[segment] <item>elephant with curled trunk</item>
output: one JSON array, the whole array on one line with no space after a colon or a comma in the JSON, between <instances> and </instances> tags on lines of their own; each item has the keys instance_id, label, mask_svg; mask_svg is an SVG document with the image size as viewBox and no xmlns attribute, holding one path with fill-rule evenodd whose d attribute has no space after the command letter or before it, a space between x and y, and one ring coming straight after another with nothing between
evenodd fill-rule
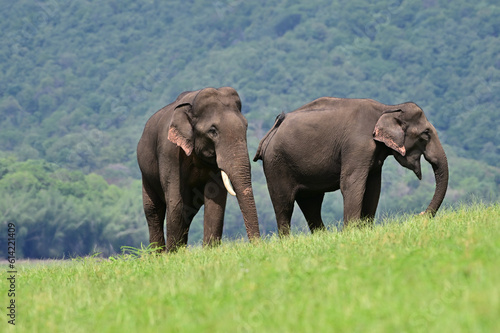
<instances>
[{"instance_id":1,"label":"elephant with curled trunk","mask_svg":"<svg viewBox=\"0 0 500 333\"><path fill-rule=\"evenodd\" d=\"M209 88L181 93L177 99L154 114L147 122L137 148L137 159L142 174L143 190L143 205L149 229L150 243L170 251L187 244L188 231L193 218L200 208L205 204L203 244L214 244L220 241L222 234L227 192L236 195L244 220L249 240L260 238L257 214L251 182L251 172L246 140L247 122L241 111L241 101L236 91L228 86L219 89ZM164 229L165 214L166 216L166 243Z\"/></svg>"},{"instance_id":2,"label":"elephant with curled trunk","mask_svg":"<svg viewBox=\"0 0 500 333\"><path fill-rule=\"evenodd\" d=\"M396 105L385 105L370 99L348 99L325 97L313 101L288 114L279 114L273 127L260 142L254 161L262 158L264 170L277 219L279 233L285 235L289 233L292 212L296 200L303 213L312 232L324 227L321 215L321 208L325 192L341 190L344 202L344 225L355 219L374 219L380 195L382 166L386 158L391 154L403 166L411 170L421 179L421 154L432 166L435 174L436 186L434 195L426 211L434 216L443 201L448 186L448 168L447 159L436 130L426 118L421 108L412 102Z\"/></svg>"}]
</instances>

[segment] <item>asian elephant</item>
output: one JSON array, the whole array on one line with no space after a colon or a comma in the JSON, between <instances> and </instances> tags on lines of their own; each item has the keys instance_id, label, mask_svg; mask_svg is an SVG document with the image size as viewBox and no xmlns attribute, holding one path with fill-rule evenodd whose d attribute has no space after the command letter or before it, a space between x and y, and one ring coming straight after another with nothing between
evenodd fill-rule
<instances>
[{"instance_id":1,"label":"asian elephant","mask_svg":"<svg viewBox=\"0 0 500 333\"><path fill-rule=\"evenodd\" d=\"M260 238L256 207L251 182L251 171L246 139L247 121L241 112L241 102L237 92L228 86L217 89L211 88L181 93L175 101L156 112L147 122L137 148L137 158L142 175L143 191L143 205L149 229L150 243L170 251L187 244L188 232L193 218L200 208L205 204L203 244L215 244L220 241L222 234L227 192L236 195L243 217L249 240ZM165 214L166 216L166 243L164 229Z\"/></svg>"},{"instance_id":2,"label":"asian elephant","mask_svg":"<svg viewBox=\"0 0 500 333\"><path fill-rule=\"evenodd\" d=\"M312 232L325 227L320 214L325 192L341 190L344 202L344 227L353 219L374 219L380 195L382 166L386 158L391 154L403 166L411 170L421 179L420 158L422 154L432 166L435 174L436 186L433 198L425 212L434 216L443 201L448 186L448 165L446 155L434 127L426 118L421 108L412 102L395 105L385 105L371 99L351 99L323 97L311 102L290 113L279 115L273 127L260 142L254 161L262 159L269 192L272 200L277 220L279 234L284 235L289 234L292 212L296 200L304 215Z\"/></svg>"}]
</instances>

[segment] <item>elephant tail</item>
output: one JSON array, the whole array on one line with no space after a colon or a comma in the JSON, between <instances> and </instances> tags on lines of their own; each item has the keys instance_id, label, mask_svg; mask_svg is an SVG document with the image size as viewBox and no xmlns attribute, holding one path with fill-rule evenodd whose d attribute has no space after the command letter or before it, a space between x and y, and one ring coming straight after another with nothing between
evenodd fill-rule
<instances>
[{"instance_id":1,"label":"elephant tail","mask_svg":"<svg viewBox=\"0 0 500 333\"><path fill-rule=\"evenodd\" d=\"M264 152L265 148L268 144L272 136L271 134L275 133L277 129L281 124L284 121L286 114L283 112L277 116L275 122L273 126L263 138L260 142L256 153L253 159L254 163L255 162L260 159L262 160L262 156ZM265 145L264 147L264 143L266 143Z\"/></svg>"}]
</instances>

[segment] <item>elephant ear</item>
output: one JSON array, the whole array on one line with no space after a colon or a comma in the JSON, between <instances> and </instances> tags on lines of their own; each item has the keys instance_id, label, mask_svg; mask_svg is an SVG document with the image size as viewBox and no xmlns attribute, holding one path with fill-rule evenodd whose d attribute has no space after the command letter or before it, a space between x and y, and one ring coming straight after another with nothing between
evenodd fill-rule
<instances>
[{"instance_id":1,"label":"elephant ear","mask_svg":"<svg viewBox=\"0 0 500 333\"><path fill-rule=\"evenodd\" d=\"M403 112L399 109L397 110L385 111L382 115L378 120L375 126L373 134L374 140L385 143L384 144L388 147L396 151L404 157L406 153L406 149L404 146L405 132L402 121L393 113L398 112Z\"/></svg>"},{"instance_id":2,"label":"elephant ear","mask_svg":"<svg viewBox=\"0 0 500 333\"><path fill-rule=\"evenodd\" d=\"M189 103L183 103L176 106L170 125L168 135L168 139L175 144L183 149L187 156L191 155L194 147L194 141L193 130L190 119L189 113L193 106Z\"/></svg>"}]
</instances>

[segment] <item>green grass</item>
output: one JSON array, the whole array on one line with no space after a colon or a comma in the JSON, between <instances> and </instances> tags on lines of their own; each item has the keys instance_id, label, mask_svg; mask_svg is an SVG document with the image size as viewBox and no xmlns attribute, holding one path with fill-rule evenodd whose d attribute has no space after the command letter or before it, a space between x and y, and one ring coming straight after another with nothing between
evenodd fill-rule
<instances>
[{"instance_id":1,"label":"green grass","mask_svg":"<svg viewBox=\"0 0 500 333\"><path fill-rule=\"evenodd\" d=\"M183 250L173 255L123 255L110 260L87 258L63 264L31 265L18 264L17 289L17 331L22 332L336 332L494 332L500 327L500 203L491 206L477 205L441 211L436 218L406 216L369 228L296 235L282 240L272 237L254 245L243 242L227 242L216 248ZM2 278L2 290L6 290L6 281ZM0 327L7 326L5 315Z\"/></svg>"}]
</instances>

